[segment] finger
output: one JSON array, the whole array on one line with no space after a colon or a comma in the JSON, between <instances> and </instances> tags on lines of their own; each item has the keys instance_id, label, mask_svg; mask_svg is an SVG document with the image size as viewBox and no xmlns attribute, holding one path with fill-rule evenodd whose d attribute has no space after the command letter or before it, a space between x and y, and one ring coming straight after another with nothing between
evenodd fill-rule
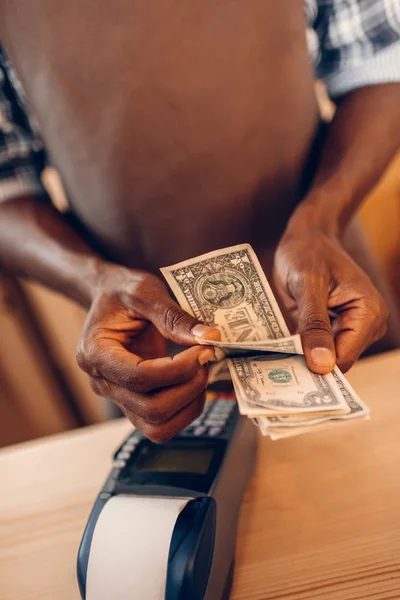
<instances>
[{"instance_id":1,"label":"finger","mask_svg":"<svg viewBox=\"0 0 400 600\"><path fill-rule=\"evenodd\" d=\"M131 392L144 393L160 388L176 385L190 380L202 366L214 357L214 353L212 349L202 346L194 346L172 357L166 357L147 360L143 360L138 356L127 351L117 340L103 339L94 348L90 357L85 360L83 368L90 375L101 376Z\"/></svg>"},{"instance_id":2,"label":"finger","mask_svg":"<svg viewBox=\"0 0 400 600\"><path fill-rule=\"evenodd\" d=\"M353 365L369 344L369 338L367 339L357 331L346 329L339 332L336 337L336 343L337 365L343 373L347 372Z\"/></svg>"},{"instance_id":3,"label":"finger","mask_svg":"<svg viewBox=\"0 0 400 600\"><path fill-rule=\"evenodd\" d=\"M315 372L321 374L325 374L331 372L335 365L336 360L334 339L328 314L328 305L329 287L327 282L322 278L308 278L296 291L293 295L297 301L299 318L298 325L299 332L301 336L305 359L309 368Z\"/></svg>"},{"instance_id":4,"label":"finger","mask_svg":"<svg viewBox=\"0 0 400 600\"><path fill-rule=\"evenodd\" d=\"M195 337L210 340L220 340L221 334L217 328L213 328L201 323L195 318L185 311L168 296L166 299L159 300L152 305L147 312L147 316L160 332L165 337L178 344L185 345L192 345L197 343Z\"/></svg>"},{"instance_id":5,"label":"finger","mask_svg":"<svg viewBox=\"0 0 400 600\"><path fill-rule=\"evenodd\" d=\"M181 410L202 392L205 390L208 380L208 371L207 367L202 367L194 376L192 379L182 384L168 388L149 394L138 394L130 392L126 389L112 382L101 377L95 377L90 380L92 388L96 394L112 400L116 403L128 414L141 418L154 425L159 425L170 419L173 415Z\"/></svg>"},{"instance_id":6,"label":"finger","mask_svg":"<svg viewBox=\"0 0 400 600\"><path fill-rule=\"evenodd\" d=\"M147 438L156 443L165 443L180 432L201 415L204 409L205 399L205 392L203 392L191 402L177 413L170 419L161 425L152 424L140 417L135 416L123 410L127 417Z\"/></svg>"},{"instance_id":7,"label":"finger","mask_svg":"<svg viewBox=\"0 0 400 600\"><path fill-rule=\"evenodd\" d=\"M347 372L369 345L384 335L386 328L386 323L373 312L366 310L362 307L352 309L348 310L339 316L334 323L337 363L342 372Z\"/></svg>"}]
</instances>

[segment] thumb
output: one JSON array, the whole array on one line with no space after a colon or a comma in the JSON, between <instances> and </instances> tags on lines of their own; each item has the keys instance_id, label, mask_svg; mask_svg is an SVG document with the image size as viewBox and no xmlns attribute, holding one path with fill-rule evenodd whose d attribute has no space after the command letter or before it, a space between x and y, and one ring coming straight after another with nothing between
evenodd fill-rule
<instances>
[{"instance_id":1,"label":"thumb","mask_svg":"<svg viewBox=\"0 0 400 600\"><path fill-rule=\"evenodd\" d=\"M218 329L205 325L182 309L176 302L169 298L158 304L152 309L151 320L156 327L164 337L180 345L191 346L199 343L196 338L203 338L211 341L220 340L221 335Z\"/></svg>"},{"instance_id":2,"label":"thumb","mask_svg":"<svg viewBox=\"0 0 400 600\"><path fill-rule=\"evenodd\" d=\"M325 374L332 371L336 362L335 345L331 325L328 314L328 286L321 285L315 286L309 286L307 285L300 296L296 298L299 311L299 320L298 327L301 338L306 362L309 368L313 371L320 374Z\"/></svg>"}]
</instances>

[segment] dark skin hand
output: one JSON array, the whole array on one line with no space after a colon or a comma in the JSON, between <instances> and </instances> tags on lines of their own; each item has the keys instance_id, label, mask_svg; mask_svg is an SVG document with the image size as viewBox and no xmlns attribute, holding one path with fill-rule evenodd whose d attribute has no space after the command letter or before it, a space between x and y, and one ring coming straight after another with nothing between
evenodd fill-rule
<instances>
[{"instance_id":1,"label":"dark skin hand","mask_svg":"<svg viewBox=\"0 0 400 600\"><path fill-rule=\"evenodd\" d=\"M146 436L158 442L167 441L203 412L208 374L207 362L214 357L213 349L197 345L195 336L215 340L221 339L218 331L200 323L181 309L170 297L164 284L153 274L106 265L101 270L97 287L78 347L77 358L79 366L88 373L93 390L98 394L114 400L128 417ZM167 356L166 339L188 348L172 357Z\"/></svg>"},{"instance_id":2,"label":"dark skin hand","mask_svg":"<svg viewBox=\"0 0 400 600\"><path fill-rule=\"evenodd\" d=\"M336 363L344 373L348 370L367 347L383 336L386 330L387 309L385 303L369 278L344 250L338 239L316 230L314 236L309 227L303 225L303 230L297 225L292 233L289 228L279 246L276 256L275 281L282 300L291 316L298 326L307 363L313 371L324 374L330 372Z\"/></svg>"},{"instance_id":3,"label":"dark skin hand","mask_svg":"<svg viewBox=\"0 0 400 600\"><path fill-rule=\"evenodd\" d=\"M355 92L341 102L331 125L314 182L308 194L291 218L275 254L275 281L282 300L298 326L309 368L321 374L331 371L335 363L345 372L351 367L365 349L386 332L387 307L369 278L345 251L341 243L341 234L364 197L377 181L387 164L388 160L398 150L400 139L400 95L400 84L389 84L385 86L367 87ZM370 114L377 114L377 119L371 119ZM379 139L380 145L370 142Z\"/></svg>"},{"instance_id":4,"label":"dark skin hand","mask_svg":"<svg viewBox=\"0 0 400 600\"><path fill-rule=\"evenodd\" d=\"M214 356L213 350L197 343L195 336L220 339L219 331L206 326L182 310L171 298L163 282L153 274L127 268L104 261L94 253L44 197L15 199L0 206L0 251L7 267L19 275L32 277L73 299L89 309L77 350L77 361L81 368L88 373L91 385L95 392L114 401L131 421L151 440L161 443L171 438L201 414L204 406L208 374L207 364ZM172 358L167 356L166 339L188 348ZM20 240L16 252L9 252L15 238Z\"/></svg>"}]
</instances>

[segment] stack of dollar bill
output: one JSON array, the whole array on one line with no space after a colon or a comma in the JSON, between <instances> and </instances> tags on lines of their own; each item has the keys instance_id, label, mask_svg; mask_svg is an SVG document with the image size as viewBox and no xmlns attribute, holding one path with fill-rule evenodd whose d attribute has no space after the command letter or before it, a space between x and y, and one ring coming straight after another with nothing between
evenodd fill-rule
<instances>
[{"instance_id":1,"label":"stack of dollar bill","mask_svg":"<svg viewBox=\"0 0 400 600\"><path fill-rule=\"evenodd\" d=\"M356 394L337 366L329 375L318 375L309 370L304 359L299 335L291 336L281 312L256 255L250 245L244 244L215 251L166 268L161 270L182 308L207 325L218 328L221 333L222 342L210 342L215 348L218 360L211 369L210 381L226 379L230 374L236 393L241 414L251 417L264 435L268 435L274 440L297 435L356 418L368 418L369 410Z\"/></svg>"}]
</instances>

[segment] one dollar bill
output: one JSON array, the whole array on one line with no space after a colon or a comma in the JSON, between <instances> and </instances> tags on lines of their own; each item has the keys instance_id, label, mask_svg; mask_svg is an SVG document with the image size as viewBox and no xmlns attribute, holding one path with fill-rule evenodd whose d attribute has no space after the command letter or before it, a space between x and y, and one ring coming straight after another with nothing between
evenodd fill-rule
<instances>
[{"instance_id":1,"label":"one dollar bill","mask_svg":"<svg viewBox=\"0 0 400 600\"><path fill-rule=\"evenodd\" d=\"M368 418L369 414L369 409L362 401L337 367L332 372L336 382L339 387L348 406L348 410L346 414L325 416L317 415L300 414L294 415L261 416L253 418L264 435L269 435L274 439L279 439L283 437L290 437L301 434L324 427L329 423L339 423L342 421L364 418Z\"/></svg>"},{"instance_id":2,"label":"one dollar bill","mask_svg":"<svg viewBox=\"0 0 400 600\"><path fill-rule=\"evenodd\" d=\"M349 411L348 406L332 374L324 375L318 375L309 370L303 356L267 355L260 355L253 358L233 358L228 360L228 365L238 399L240 413L248 416L304 413L311 414L344 414Z\"/></svg>"},{"instance_id":3,"label":"one dollar bill","mask_svg":"<svg viewBox=\"0 0 400 600\"><path fill-rule=\"evenodd\" d=\"M272 340L290 336L288 328L259 262L251 246L246 244L236 246L216 251L161 269L164 276L182 308L202 322L220 330L222 342L254 342Z\"/></svg>"}]
</instances>

